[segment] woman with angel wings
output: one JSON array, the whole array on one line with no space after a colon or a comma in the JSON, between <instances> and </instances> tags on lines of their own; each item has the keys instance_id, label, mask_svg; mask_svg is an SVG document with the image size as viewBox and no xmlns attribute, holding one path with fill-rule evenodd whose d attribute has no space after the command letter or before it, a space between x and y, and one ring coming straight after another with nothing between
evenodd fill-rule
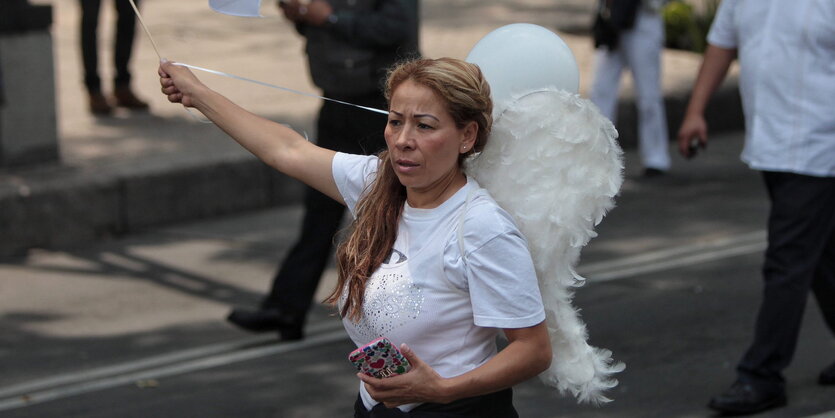
<instances>
[{"instance_id":1,"label":"woman with angel wings","mask_svg":"<svg viewBox=\"0 0 835 418\"><path fill-rule=\"evenodd\" d=\"M377 156L348 155L317 147L291 129L249 113L202 84L188 69L164 61L160 68L162 91L170 101L196 108L262 161L347 205L354 217L351 232L337 250L339 281L328 301L337 306L349 335L358 347L383 336L399 345L412 370L383 380L358 373L359 393L355 406L356 417L409 416L417 417L452 416L518 417L512 403L511 387L538 374L547 383L575 395L581 401L597 403L609 401L601 392L617 384L610 376L624 368L612 362L610 352L588 346L585 328L571 305L571 288L584 280L573 271L581 249L594 234L593 227L610 207L621 182L621 153L614 141L616 132L591 103L555 86L515 91L497 101L499 112L494 112L491 85L477 65L450 58L414 60L400 64L390 72L386 86L389 116L385 129L387 149ZM495 338L503 333L509 344L499 352Z\"/></svg>"}]
</instances>

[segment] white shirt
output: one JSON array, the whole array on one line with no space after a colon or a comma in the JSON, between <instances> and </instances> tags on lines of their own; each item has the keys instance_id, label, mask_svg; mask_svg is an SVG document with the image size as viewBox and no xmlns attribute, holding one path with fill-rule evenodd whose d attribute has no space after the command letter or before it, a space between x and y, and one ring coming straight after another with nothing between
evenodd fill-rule
<instances>
[{"instance_id":1,"label":"white shirt","mask_svg":"<svg viewBox=\"0 0 835 418\"><path fill-rule=\"evenodd\" d=\"M471 178L468 183L440 206L432 209L416 209L406 204L399 223L397 238L389 258L372 276L366 284L362 319L356 323L344 317L343 322L350 337L358 347L382 336L388 337L397 346L404 342L424 361L445 377L458 376L481 365L497 354L496 338L502 328L522 328L536 325L546 319L533 264L526 242L509 215ZM333 174L340 193L353 215L361 194L376 174L379 163L378 157L338 153L333 160ZM369 411L376 402L360 384L360 395ZM466 261L462 257L458 236L463 214L463 238ZM402 409L408 410L416 405L410 405Z\"/></svg>"},{"instance_id":2,"label":"white shirt","mask_svg":"<svg viewBox=\"0 0 835 418\"><path fill-rule=\"evenodd\" d=\"M709 43L722 48L737 49L741 68L740 88L746 120L746 140L742 158L751 168L770 171L783 171L816 176L835 176L835 0L724 0L720 6L708 36Z\"/></svg>"}]
</instances>

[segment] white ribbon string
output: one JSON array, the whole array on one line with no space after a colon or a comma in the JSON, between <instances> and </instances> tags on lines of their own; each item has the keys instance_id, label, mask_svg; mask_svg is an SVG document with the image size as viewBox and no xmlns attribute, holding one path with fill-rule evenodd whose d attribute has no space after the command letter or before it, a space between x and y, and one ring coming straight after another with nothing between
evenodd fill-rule
<instances>
[{"instance_id":1,"label":"white ribbon string","mask_svg":"<svg viewBox=\"0 0 835 418\"><path fill-rule=\"evenodd\" d=\"M387 115L390 112L374 108L363 106L347 102L329 98L311 93L304 92L264 82L239 76L232 74L183 63L174 62L173 65L176 65L213 74L227 77L263 86L285 91L305 96L321 99L370 111Z\"/></svg>"},{"instance_id":2,"label":"white ribbon string","mask_svg":"<svg viewBox=\"0 0 835 418\"><path fill-rule=\"evenodd\" d=\"M388 115L390 112L370 107L363 106L310 93L300 91L252 79L247 78L224 72L205 68L178 62L172 64L192 69L197 70L234 79L289 92L300 95L325 100L341 104L355 107L372 112ZM134 0L129 0L134 11L143 29L150 40L155 51L160 61L164 60L151 34L143 20Z\"/></svg>"}]
</instances>

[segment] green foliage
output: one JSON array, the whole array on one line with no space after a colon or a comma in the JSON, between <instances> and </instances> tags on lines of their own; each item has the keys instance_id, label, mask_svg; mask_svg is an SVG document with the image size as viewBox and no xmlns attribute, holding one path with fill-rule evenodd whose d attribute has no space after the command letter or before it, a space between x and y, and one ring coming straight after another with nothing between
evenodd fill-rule
<instances>
[{"instance_id":1,"label":"green foliage","mask_svg":"<svg viewBox=\"0 0 835 418\"><path fill-rule=\"evenodd\" d=\"M668 3L662 11L665 28L665 47L702 53L707 46L706 37L716 12L720 0L701 0L702 12L697 12L691 1L675 0Z\"/></svg>"}]
</instances>

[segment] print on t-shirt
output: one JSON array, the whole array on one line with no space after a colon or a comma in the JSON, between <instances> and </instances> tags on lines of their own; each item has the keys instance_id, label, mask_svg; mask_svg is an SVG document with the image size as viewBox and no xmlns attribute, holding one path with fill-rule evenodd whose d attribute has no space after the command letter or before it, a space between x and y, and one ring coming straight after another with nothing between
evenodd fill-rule
<instances>
[{"instance_id":1,"label":"print on t-shirt","mask_svg":"<svg viewBox=\"0 0 835 418\"><path fill-rule=\"evenodd\" d=\"M388 265L401 263L407 261L407 258L405 254L393 248L390 253L388 257L383 261L382 265Z\"/></svg>"},{"instance_id":2,"label":"print on t-shirt","mask_svg":"<svg viewBox=\"0 0 835 418\"><path fill-rule=\"evenodd\" d=\"M356 331L369 341L379 337L389 335L395 330L418 318L420 314L424 299L422 289L413 282L408 266L406 254L393 248L388 258L378 270L373 273L366 284L363 306L363 315L359 322L355 323Z\"/></svg>"}]
</instances>

